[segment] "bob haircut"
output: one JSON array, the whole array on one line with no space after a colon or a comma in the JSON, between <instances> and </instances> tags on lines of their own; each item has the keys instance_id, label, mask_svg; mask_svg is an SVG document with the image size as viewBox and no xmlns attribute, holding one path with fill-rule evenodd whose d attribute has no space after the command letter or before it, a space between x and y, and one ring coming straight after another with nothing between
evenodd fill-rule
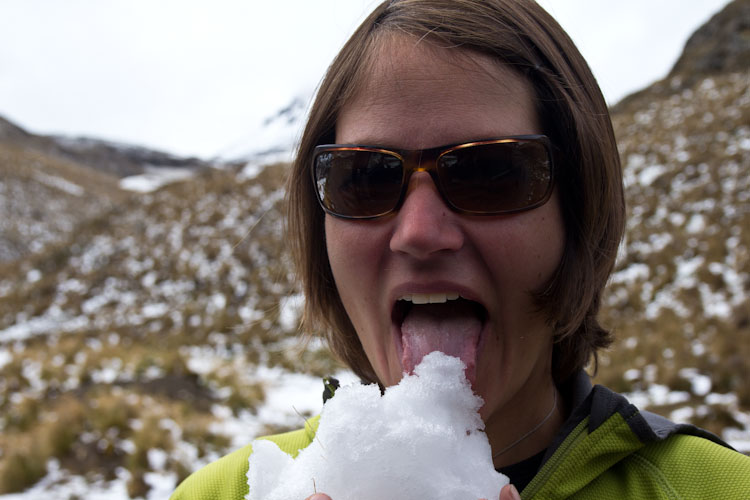
<instances>
[{"instance_id":1,"label":"bob haircut","mask_svg":"<svg viewBox=\"0 0 750 500\"><path fill-rule=\"evenodd\" d=\"M597 317L602 291L612 270L623 231L625 211L620 160L606 103L586 62L560 25L532 0L388 0L379 5L357 29L333 61L319 87L293 163L288 185L287 216L292 253L306 298L303 326L323 333L332 351L365 381L378 382L339 297L327 256L324 227L324 213L317 203L310 173L313 148L319 144L335 142L335 126L340 111L362 86L379 48L394 36L408 36L421 43L484 54L524 76L534 89L538 116L544 132L558 149L556 181L566 233L563 255L557 269L547 286L535 293L535 301L554 331L552 374L558 385L596 358L597 351L611 344L611 333L600 326Z\"/></svg>"}]
</instances>

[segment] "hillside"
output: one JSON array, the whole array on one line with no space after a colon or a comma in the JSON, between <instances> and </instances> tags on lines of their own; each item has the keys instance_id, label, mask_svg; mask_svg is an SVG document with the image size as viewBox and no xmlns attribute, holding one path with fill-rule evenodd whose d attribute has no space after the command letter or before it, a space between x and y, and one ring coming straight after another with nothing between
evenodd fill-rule
<instances>
[{"instance_id":1,"label":"hillside","mask_svg":"<svg viewBox=\"0 0 750 500\"><path fill-rule=\"evenodd\" d=\"M623 100L613 109L613 120L623 163L628 211L626 237L604 301L602 316L618 335L611 354L602 358L597 380L628 394L633 401L677 420L695 423L724 436L746 452L750 452L750 301L750 73L750 0L737 0L718 13L688 40L683 53L665 79Z\"/></svg>"},{"instance_id":2,"label":"hillside","mask_svg":"<svg viewBox=\"0 0 750 500\"><path fill-rule=\"evenodd\" d=\"M616 329L618 341L611 356L603 357L598 380L624 392L636 392L630 397L678 420L688 420L720 433L730 426L746 430L741 434L746 451L750 451L750 361L750 185L750 91L747 86L750 72L710 76L669 97L649 98L647 91L640 98L649 106L624 108L613 117L623 160L628 204L627 232L615 273L609 285L602 313L606 324Z\"/></svg>"},{"instance_id":3,"label":"hillside","mask_svg":"<svg viewBox=\"0 0 750 500\"><path fill-rule=\"evenodd\" d=\"M86 167L71 161L55 157L15 143L0 143L0 206L3 215L0 219L0 262L10 262L41 251L49 245L72 233L79 222L91 219L107 211L128 196L119 187L117 178Z\"/></svg>"},{"instance_id":4,"label":"hillside","mask_svg":"<svg viewBox=\"0 0 750 500\"><path fill-rule=\"evenodd\" d=\"M35 135L0 117L0 208L5 216L0 219L0 262L10 262L41 251L50 245L64 240L75 232L78 224L103 215L130 196L127 185L136 185L139 175L148 174L184 178L212 167L208 162L192 158L182 158L166 153L131 145L115 143L96 139Z\"/></svg>"},{"instance_id":5,"label":"hillside","mask_svg":"<svg viewBox=\"0 0 750 500\"><path fill-rule=\"evenodd\" d=\"M65 469L93 480L114 478L119 466L132 473L131 493L145 492L144 473L149 470L149 450L166 450L171 458L162 467L181 474L232 446L229 424L247 427L243 435L297 423L301 416L269 415L261 425L255 412L263 399L267 380L295 370L301 360L309 373L326 374L335 370L329 359L311 347L301 353L292 348L297 303L280 233L283 166L268 167L255 179L242 181L229 172L209 171L193 182L178 183L149 196L133 197L103 216L80 226L70 240L0 270L0 404L2 416L0 487L9 492L24 487L42 476L51 456Z\"/></svg>"},{"instance_id":6,"label":"hillside","mask_svg":"<svg viewBox=\"0 0 750 500\"><path fill-rule=\"evenodd\" d=\"M0 218L0 422L0 493L28 492L6 498L162 498L191 471L261 434L295 427L321 407L322 375L347 376L315 340L300 344L297 329L301 299L295 286L282 230L284 163L268 165L255 176L237 169L197 169L196 178L145 194L123 192L117 174L93 169L80 159L61 156L8 132L0 142L0 201L5 217ZM688 62L711 52L694 36L674 70L663 80L621 102L612 112L623 163L628 207L627 235L602 308L603 323L615 330L618 341L600 360L596 381L628 394L635 403L680 421L692 422L716 432L746 453L750 453L750 232L750 70L745 63L713 62L710 72L698 73ZM747 29L720 13L703 30L735 40L728 31ZM717 50L711 58L735 52Z\"/></svg>"}]
</instances>

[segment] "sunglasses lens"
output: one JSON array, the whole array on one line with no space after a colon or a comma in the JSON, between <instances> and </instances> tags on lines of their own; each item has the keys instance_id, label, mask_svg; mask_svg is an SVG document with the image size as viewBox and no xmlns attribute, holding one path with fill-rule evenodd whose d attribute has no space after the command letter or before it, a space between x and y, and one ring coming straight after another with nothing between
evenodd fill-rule
<instances>
[{"instance_id":1,"label":"sunglasses lens","mask_svg":"<svg viewBox=\"0 0 750 500\"><path fill-rule=\"evenodd\" d=\"M332 149L322 151L315 156L314 167L314 176L318 197L324 208L337 215L345 217L373 217L387 213L395 208L399 200L403 175L403 165L401 160L394 155L372 150L344 149L340 150Z\"/></svg>"},{"instance_id":2,"label":"sunglasses lens","mask_svg":"<svg viewBox=\"0 0 750 500\"><path fill-rule=\"evenodd\" d=\"M504 213L528 209L539 205L546 201L550 193L552 181L552 171L549 152L544 144L540 142L520 140L464 146L444 153L438 160L438 174L443 191L450 202L455 208L475 213Z\"/></svg>"}]
</instances>

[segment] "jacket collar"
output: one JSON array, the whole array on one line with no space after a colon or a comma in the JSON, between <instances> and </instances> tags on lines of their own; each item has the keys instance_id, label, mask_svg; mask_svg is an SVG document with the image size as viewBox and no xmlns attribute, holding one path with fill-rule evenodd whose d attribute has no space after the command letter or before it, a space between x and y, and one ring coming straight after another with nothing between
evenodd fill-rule
<instances>
[{"instance_id":1,"label":"jacket collar","mask_svg":"<svg viewBox=\"0 0 750 500\"><path fill-rule=\"evenodd\" d=\"M620 414L628 424L631 430L643 444L663 440L675 434L687 434L702 437L726 447L731 448L728 444L710 432L690 424L677 424L657 414L640 410L629 402L626 397L600 385L592 385L590 377L584 370L580 370L559 388L570 410L569 416L545 455L545 461L553 454L566 438L582 421L588 417L588 434L592 433L615 414Z\"/></svg>"}]
</instances>

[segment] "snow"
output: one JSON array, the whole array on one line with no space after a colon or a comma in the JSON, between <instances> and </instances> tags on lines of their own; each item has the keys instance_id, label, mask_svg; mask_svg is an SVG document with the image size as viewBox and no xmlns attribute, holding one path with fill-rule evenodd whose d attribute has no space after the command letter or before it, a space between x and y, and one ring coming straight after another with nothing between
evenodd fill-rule
<instances>
[{"instance_id":1,"label":"snow","mask_svg":"<svg viewBox=\"0 0 750 500\"><path fill-rule=\"evenodd\" d=\"M631 393L625 394L628 400L638 408L645 408L651 406L656 406L677 405L687 403L690 399L690 394L684 391L673 391L667 386L659 384L652 384L644 391L638 391Z\"/></svg>"},{"instance_id":2,"label":"snow","mask_svg":"<svg viewBox=\"0 0 750 500\"><path fill-rule=\"evenodd\" d=\"M48 462L47 466L48 474L34 486L22 493L2 495L2 500L46 500L50 498L85 498L89 500L110 500L114 498L121 499L128 498L126 483L130 475L125 469L120 468L117 472L117 479L113 481L96 481L91 483L81 476L71 476L61 468L59 462L53 459Z\"/></svg>"},{"instance_id":3,"label":"snow","mask_svg":"<svg viewBox=\"0 0 750 500\"><path fill-rule=\"evenodd\" d=\"M2 368L13 360L13 356L11 352L7 349L3 348L0 348L0 369L3 369Z\"/></svg>"},{"instance_id":4,"label":"snow","mask_svg":"<svg viewBox=\"0 0 750 500\"><path fill-rule=\"evenodd\" d=\"M26 277L26 281L30 283L33 283L38 281L42 278L42 274L39 270L35 269L32 269L27 273Z\"/></svg>"},{"instance_id":5,"label":"snow","mask_svg":"<svg viewBox=\"0 0 750 500\"><path fill-rule=\"evenodd\" d=\"M290 332L297 330L304 305L304 294L294 294L283 299L280 304L279 321L280 325L285 331Z\"/></svg>"},{"instance_id":6,"label":"snow","mask_svg":"<svg viewBox=\"0 0 750 500\"><path fill-rule=\"evenodd\" d=\"M74 183L60 177L50 175L39 172L36 172L33 177L38 181L48 186L78 197L83 196L85 192L84 188Z\"/></svg>"},{"instance_id":7,"label":"snow","mask_svg":"<svg viewBox=\"0 0 750 500\"><path fill-rule=\"evenodd\" d=\"M5 342L26 340L32 337L45 334L56 331L59 332L65 332L77 330L83 328L88 325L89 321L85 316L81 316L71 317L59 310L51 309L44 314L27 320L20 321L0 331L0 338Z\"/></svg>"},{"instance_id":8,"label":"snow","mask_svg":"<svg viewBox=\"0 0 750 500\"><path fill-rule=\"evenodd\" d=\"M194 171L183 168L175 168L156 166L146 168L143 174L126 177L120 180L120 187L123 189L142 193L146 193L154 191L167 184L187 179L195 175Z\"/></svg>"},{"instance_id":9,"label":"snow","mask_svg":"<svg viewBox=\"0 0 750 500\"><path fill-rule=\"evenodd\" d=\"M340 388L324 407L315 440L294 459L280 450L275 443L265 440L254 440L248 469L249 500L296 500L323 491L337 500L355 499L359 500L428 498L439 500L498 498L500 490L508 482L508 478L494 470L490 448L478 410L483 402L473 392L464 375L464 364L459 360L437 351L425 356L413 375L406 375L398 385L388 388L382 396L378 386L358 384Z\"/></svg>"},{"instance_id":10,"label":"snow","mask_svg":"<svg viewBox=\"0 0 750 500\"><path fill-rule=\"evenodd\" d=\"M694 368L684 368L679 371L680 376L688 380L691 384L691 389L692 393L698 396L706 396L710 391L712 387L711 377L700 373Z\"/></svg>"},{"instance_id":11,"label":"snow","mask_svg":"<svg viewBox=\"0 0 750 500\"><path fill-rule=\"evenodd\" d=\"M691 234L696 234L700 233L704 231L706 227L706 218L701 214L693 214L686 227L686 231Z\"/></svg>"},{"instance_id":12,"label":"snow","mask_svg":"<svg viewBox=\"0 0 750 500\"><path fill-rule=\"evenodd\" d=\"M635 263L617 272L613 273L610 279L610 283L633 283L639 281L644 281L648 279L650 274L650 269L646 264L640 263Z\"/></svg>"},{"instance_id":13,"label":"snow","mask_svg":"<svg viewBox=\"0 0 750 500\"><path fill-rule=\"evenodd\" d=\"M303 415L309 416L321 412L323 385L321 379L310 375L286 372L279 368L271 368L259 366L256 375L261 380L265 381L266 398L264 404L258 411L257 417L263 422L294 427L302 427L304 423Z\"/></svg>"},{"instance_id":14,"label":"snow","mask_svg":"<svg viewBox=\"0 0 750 500\"><path fill-rule=\"evenodd\" d=\"M261 165L266 165L281 161L289 161L296 147L304 125L307 120L308 111L313 97L311 93L306 93L293 98L285 108L280 110L272 116L268 116L260 123L246 132L231 145L226 147L219 153L219 157L229 159L243 159L249 162L244 172L244 178L253 178L257 173L256 168Z\"/></svg>"},{"instance_id":15,"label":"snow","mask_svg":"<svg viewBox=\"0 0 750 500\"><path fill-rule=\"evenodd\" d=\"M638 176L638 181L642 186L646 186L650 185L659 177L666 172L667 168L663 165L652 165L643 169Z\"/></svg>"}]
</instances>

